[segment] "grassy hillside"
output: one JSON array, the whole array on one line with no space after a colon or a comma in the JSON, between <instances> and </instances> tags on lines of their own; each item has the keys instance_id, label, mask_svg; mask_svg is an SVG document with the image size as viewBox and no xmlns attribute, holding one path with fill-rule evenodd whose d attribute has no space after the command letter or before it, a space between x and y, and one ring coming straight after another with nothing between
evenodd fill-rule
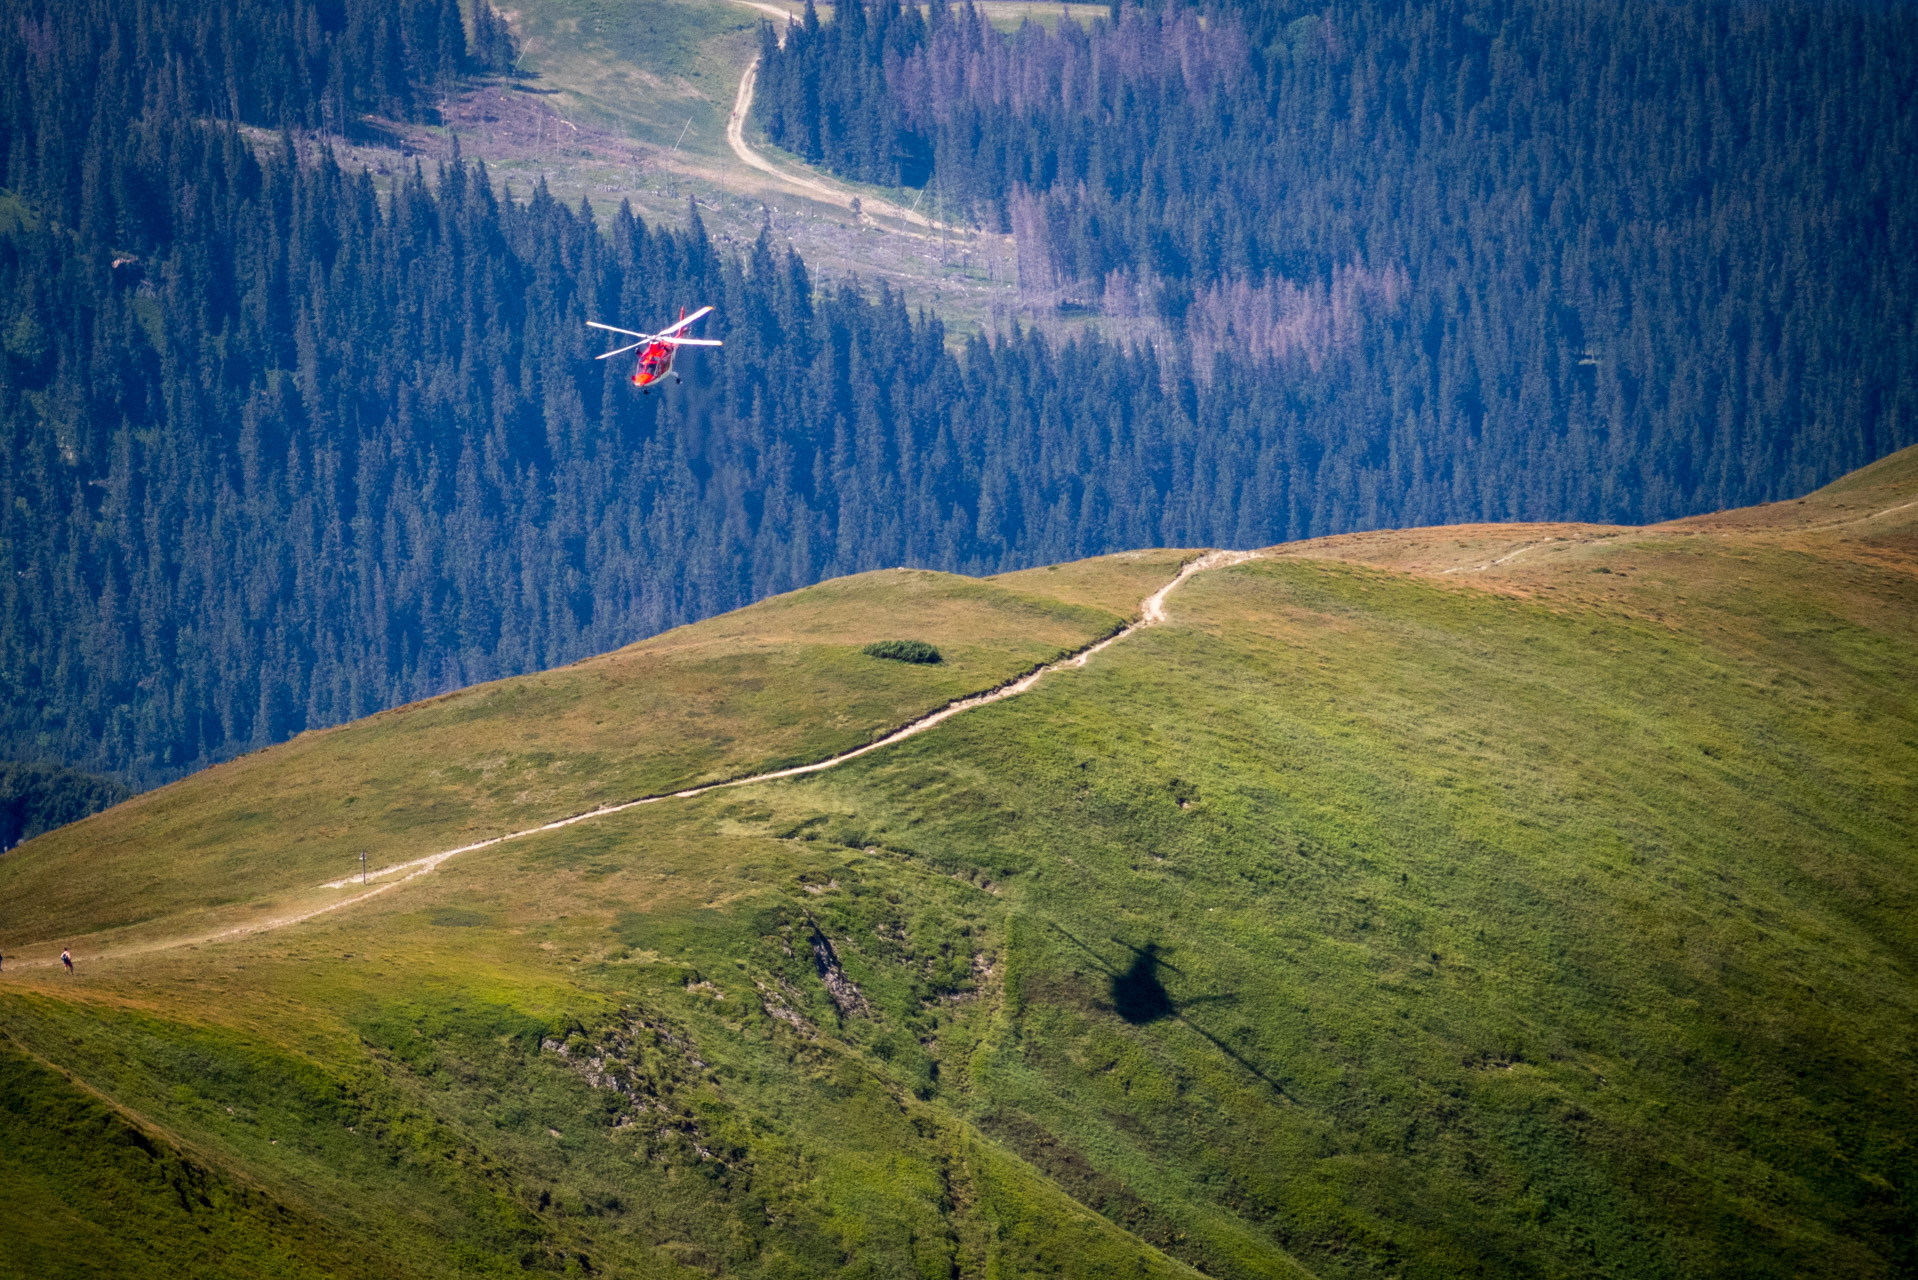
<instances>
[{"instance_id":1,"label":"grassy hillside","mask_svg":"<svg viewBox=\"0 0 1918 1280\"><path fill-rule=\"evenodd\" d=\"M357 874L362 849L373 868L626 800L811 760L862 744L887 728L977 689L988 688L1117 629L1123 614L928 571L869 573L796 592L562 669L474 687L290 742L214 768L46 837L29 857L0 861L0 938L23 939L47 921L69 942L88 934L83 950L240 924L322 904L339 895L307 893L316 882ZM931 640L947 657L938 668L908 668L863 657L865 643L895 638Z\"/></svg>"},{"instance_id":2,"label":"grassy hillside","mask_svg":"<svg viewBox=\"0 0 1918 1280\"><path fill-rule=\"evenodd\" d=\"M249 1275L755 1275L1892 1276L1918 1268L1917 1031L1918 451L1907 451L1801 501L1649 528L1471 526L1326 538L1190 577L1169 599L1169 618L1012 697L825 772L671 800L465 853L387 892L285 927L214 939L353 892L322 887L364 845L381 866L615 801L819 758L1111 632L1189 556L1162 551L975 581L900 571L825 584L565 670L468 691L286 745L126 804L0 857L0 1273ZM874 661L858 649L882 638L935 643L942 665ZM77 975L47 964L73 942Z\"/></svg>"}]
</instances>

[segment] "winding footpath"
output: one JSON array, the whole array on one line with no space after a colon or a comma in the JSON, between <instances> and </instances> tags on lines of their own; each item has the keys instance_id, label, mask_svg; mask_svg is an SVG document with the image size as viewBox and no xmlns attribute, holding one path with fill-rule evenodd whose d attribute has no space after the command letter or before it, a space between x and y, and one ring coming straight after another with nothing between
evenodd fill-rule
<instances>
[{"instance_id":1,"label":"winding footpath","mask_svg":"<svg viewBox=\"0 0 1918 1280\"><path fill-rule=\"evenodd\" d=\"M1588 538L1550 537L1527 542L1496 558L1478 564L1454 566L1440 571L1440 576L1462 573L1482 572L1502 565L1542 548L1557 545L1576 547L1612 543L1616 545L1627 545L1626 539L1649 530L1659 530L1659 525L1631 527L1621 526L1617 532ZM1911 500L1865 514L1796 527L1792 532L1807 534L1856 527L1918 506L1918 500Z\"/></svg>"},{"instance_id":2,"label":"winding footpath","mask_svg":"<svg viewBox=\"0 0 1918 1280\"><path fill-rule=\"evenodd\" d=\"M921 227L931 232L945 230L958 233L963 229L936 222L924 215L876 195L861 196L836 183L782 169L753 148L745 138L745 126L750 117L760 59L756 56L743 73L726 129L727 140L735 155L749 167L767 174L790 186L850 210L857 201L861 216L879 215ZM793 17L787 10L755 0L734 0L778 19L777 36L782 47L786 37L786 24Z\"/></svg>"},{"instance_id":3,"label":"winding footpath","mask_svg":"<svg viewBox=\"0 0 1918 1280\"><path fill-rule=\"evenodd\" d=\"M319 888L360 890L314 908L198 936L134 944L75 957L79 960L98 960L209 944L276 930L359 904L435 870L460 855L611 816L646 805L697 797L711 792L822 772L921 734L964 712L1019 696L1053 673L1083 667L1092 657L1141 630L1167 622L1167 599L1179 586L1198 573L1240 564L1262 557L1257 551L1212 551L1185 563L1171 580L1141 602L1139 617L1109 636L993 689L956 700L860 747L812 763L734 778L604 806L523 830L512 832L366 872L363 880L358 876L327 882ZM58 963L50 958L8 963L10 968L48 968Z\"/></svg>"}]
</instances>

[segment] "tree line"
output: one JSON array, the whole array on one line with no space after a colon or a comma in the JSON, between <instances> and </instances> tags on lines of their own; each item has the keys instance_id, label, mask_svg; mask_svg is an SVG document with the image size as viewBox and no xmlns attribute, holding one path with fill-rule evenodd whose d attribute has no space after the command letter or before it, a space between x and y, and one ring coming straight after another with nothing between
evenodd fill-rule
<instances>
[{"instance_id":1,"label":"tree line","mask_svg":"<svg viewBox=\"0 0 1918 1280\"><path fill-rule=\"evenodd\" d=\"M0 852L5 852L25 840L71 822L76 821L128 797L129 791L116 781L79 770L46 764L23 764L0 762Z\"/></svg>"}]
</instances>

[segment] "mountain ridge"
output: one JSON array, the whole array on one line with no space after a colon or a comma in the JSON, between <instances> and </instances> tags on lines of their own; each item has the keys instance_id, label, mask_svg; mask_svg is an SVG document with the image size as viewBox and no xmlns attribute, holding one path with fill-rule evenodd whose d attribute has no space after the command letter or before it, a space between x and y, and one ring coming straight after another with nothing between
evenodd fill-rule
<instances>
[{"instance_id":1,"label":"mountain ridge","mask_svg":"<svg viewBox=\"0 0 1918 1280\"><path fill-rule=\"evenodd\" d=\"M1632 1274L1897 1274L1913 1216L1909 1031L1918 1017L1912 850L1918 452L1906 450L1802 500L1652 526L1460 526L1320 538L1185 579L1167 613L1086 664L825 772L697 795L475 851L375 899L274 932L132 956L5 971L0 1223L49 1273L121 1203L147 1205L155 1237L216 1239L207 1274L437 1274L570 1268L606 1274ZM115 945L286 907L361 844L429 852L635 778L724 771L727 760L816 760L1110 635L1195 554L1175 549L969 579L899 569L822 584L562 670L474 689L282 744L38 839L0 858L0 939L31 961L102 923ZM948 656L937 668L846 657L874 638L926 638Z\"/></svg>"}]
</instances>

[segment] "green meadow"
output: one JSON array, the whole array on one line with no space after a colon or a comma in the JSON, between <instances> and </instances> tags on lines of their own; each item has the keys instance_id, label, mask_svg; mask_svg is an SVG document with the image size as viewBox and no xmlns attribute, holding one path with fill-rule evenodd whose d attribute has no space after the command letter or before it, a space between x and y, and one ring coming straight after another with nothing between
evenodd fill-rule
<instances>
[{"instance_id":1,"label":"green meadow","mask_svg":"<svg viewBox=\"0 0 1918 1280\"><path fill-rule=\"evenodd\" d=\"M45 837L31 858L0 860L0 939L21 939L41 922L56 921L69 940L105 932L113 945L244 923L324 903L306 892L314 883L357 874L362 850L372 869L611 804L796 764L842 752L958 697L1000 684L1119 628L1121 613L946 574L899 569L862 575L789 594L562 669L473 687L294 740L212 769ZM938 645L946 661L926 667L875 661L860 649L903 633Z\"/></svg>"},{"instance_id":2,"label":"green meadow","mask_svg":"<svg viewBox=\"0 0 1918 1280\"><path fill-rule=\"evenodd\" d=\"M289 743L139 798L0 858L0 1275L423 1276L542 1274L629 1276L1896 1276L1918 1269L1918 916L1918 452L1907 451L1803 501L1642 529L1478 526L1325 539L1191 577L1168 601L1169 618L1032 687L824 772L669 800L465 853L391 889L277 928L274 919L335 903L362 847L376 868L612 803L823 758L1111 634L1193 553L1151 552L982 580L897 570L826 583L563 670L480 687ZM940 664L883 661L860 650L893 639L936 645ZM76 975L47 963L72 944Z\"/></svg>"}]
</instances>

